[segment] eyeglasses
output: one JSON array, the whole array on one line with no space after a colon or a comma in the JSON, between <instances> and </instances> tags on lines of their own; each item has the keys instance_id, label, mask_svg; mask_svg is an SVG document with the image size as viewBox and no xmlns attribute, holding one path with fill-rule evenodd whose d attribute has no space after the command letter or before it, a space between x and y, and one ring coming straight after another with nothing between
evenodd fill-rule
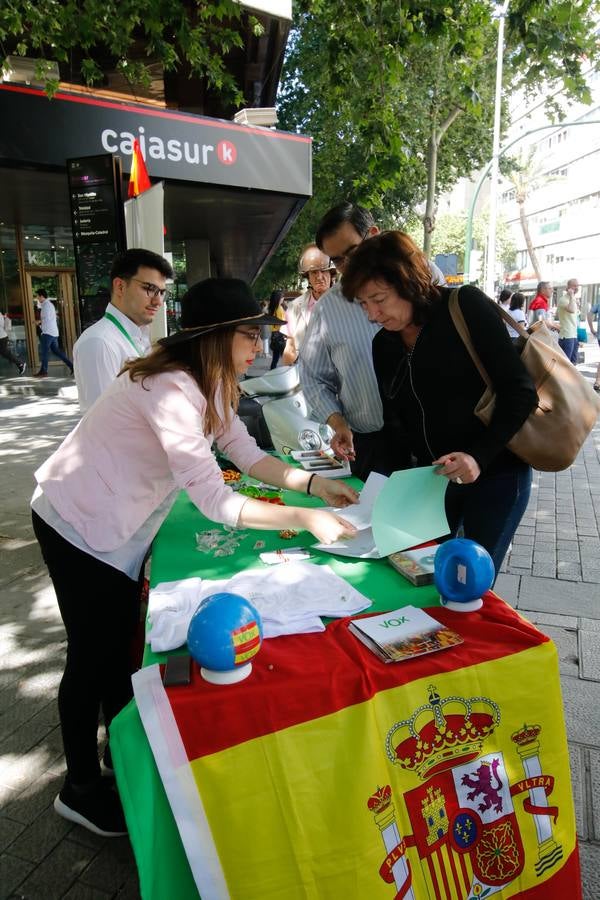
<instances>
[{"instance_id":1,"label":"eyeglasses","mask_svg":"<svg viewBox=\"0 0 600 900\"><path fill-rule=\"evenodd\" d=\"M361 240L357 243L348 247L346 251L343 255L330 257L330 262L339 270L343 269L351 256L360 244L366 239L368 232L361 236Z\"/></svg>"},{"instance_id":2,"label":"eyeglasses","mask_svg":"<svg viewBox=\"0 0 600 900\"><path fill-rule=\"evenodd\" d=\"M236 333L238 333L246 337L255 347L259 346L261 335L260 331L255 331L251 332L241 329L234 329Z\"/></svg>"},{"instance_id":3,"label":"eyeglasses","mask_svg":"<svg viewBox=\"0 0 600 900\"><path fill-rule=\"evenodd\" d=\"M142 281L132 276L129 280L134 281L141 285L147 295L151 299L155 299L159 298L164 301L169 297L169 290L166 288L161 288L152 283Z\"/></svg>"}]
</instances>

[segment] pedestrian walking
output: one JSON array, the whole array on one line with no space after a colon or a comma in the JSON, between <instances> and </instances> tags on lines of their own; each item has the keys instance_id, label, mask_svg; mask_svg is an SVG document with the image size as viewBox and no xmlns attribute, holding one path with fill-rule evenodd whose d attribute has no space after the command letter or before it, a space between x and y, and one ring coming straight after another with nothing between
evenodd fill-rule
<instances>
[{"instance_id":1,"label":"pedestrian walking","mask_svg":"<svg viewBox=\"0 0 600 900\"><path fill-rule=\"evenodd\" d=\"M281 331L282 326L286 326L287 322L287 316L282 304L283 291L279 290L274 290L270 297L268 307L268 315L281 321L280 325L271 325L270 349L272 353L271 370L275 369L278 365L281 357L286 347L287 335Z\"/></svg>"},{"instance_id":2,"label":"pedestrian walking","mask_svg":"<svg viewBox=\"0 0 600 900\"><path fill-rule=\"evenodd\" d=\"M73 376L73 363L61 350L58 343L59 332L55 307L44 289L36 291L36 300L40 309L41 319L41 335L40 339L41 357L40 369L34 377L48 377L48 362L50 351L65 364Z\"/></svg>"},{"instance_id":3,"label":"pedestrian walking","mask_svg":"<svg viewBox=\"0 0 600 900\"><path fill-rule=\"evenodd\" d=\"M15 355L10 348L9 343L9 335L12 328L10 318L5 314L0 311L0 355L16 366L18 370L19 375L24 375L26 368L26 363Z\"/></svg>"}]
</instances>

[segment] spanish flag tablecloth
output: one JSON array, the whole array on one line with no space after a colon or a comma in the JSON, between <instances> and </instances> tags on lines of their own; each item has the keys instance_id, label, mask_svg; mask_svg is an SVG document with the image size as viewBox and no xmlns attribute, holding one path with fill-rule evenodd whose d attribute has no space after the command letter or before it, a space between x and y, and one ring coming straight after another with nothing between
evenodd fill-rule
<instances>
[{"instance_id":1,"label":"spanish flag tablecloth","mask_svg":"<svg viewBox=\"0 0 600 900\"><path fill-rule=\"evenodd\" d=\"M561 701L557 654L553 643L491 592L478 613L456 614L435 605L428 612L463 636L464 644L432 655L385 666L347 630L347 619L331 623L325 633L284 637L264 642L247 681L226 687L204 683L195 664L191 686L163 689L159 664L142 669L135 677L135 699L182 841L197 892L205 900L472 900L488 897L578 900L581 890L568 756ZM135 846L136 815L168 815L163 803L149 810L140 797L128 796L128 778L118 778ZM157 870L172 863L162 845L146 848ZM159 896L142 875L143 896ZM123 762L118 735L113 752ZM173 900L183 897L174 887Z\"/></svg>"}]
</instances>

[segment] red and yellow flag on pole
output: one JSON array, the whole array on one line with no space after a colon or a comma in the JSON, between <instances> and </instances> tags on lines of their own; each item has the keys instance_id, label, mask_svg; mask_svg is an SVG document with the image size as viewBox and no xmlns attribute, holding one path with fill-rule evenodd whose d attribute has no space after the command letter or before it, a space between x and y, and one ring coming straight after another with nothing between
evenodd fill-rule
<instances>
[{"instance_id":1,"label":"red and yellow flag on pole","mask_svg":"<svg viewBox=\"0 0 600 900\"><path fill-rule=\"evenodd\" d=\"M141 149L139 141L134 139L132 161L128 191L128 197L131 198L137 197L138 195L152 186Z\"/></svg>"},{"instance_id":2,"label":"red and yellow flag on pole","mask_svg":"<svg viewBox=\"0 0 600 900\"><path fill-rule=\"evenodd\" d=\"M137 704L202 900L304 900L317 897L321 900L478 900L518 898L536 900L580 900L581 888L568 755L562 709L556 648L546 637L493 594L487 594L483 611L461 617L438 606L428 611L442 623L460 632L465 643L431 655L386 666L350 634L344 619L331 623L324 634L295 635L266 641L254 661L253 675L241 684L224 687L205 683L194 665L191 686L163 689L158 666L144 668L133 677Z\"/></svg>"}]
</instances>

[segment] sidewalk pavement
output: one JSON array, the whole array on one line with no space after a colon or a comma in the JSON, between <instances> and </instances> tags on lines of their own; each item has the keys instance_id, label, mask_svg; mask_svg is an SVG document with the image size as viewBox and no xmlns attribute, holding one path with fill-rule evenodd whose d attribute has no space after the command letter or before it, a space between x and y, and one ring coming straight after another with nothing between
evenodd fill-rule
<instances>
[{"instance_id":1,"label":"sidewalk pavement","mask_svg":"<svg viewBox=\"0 0 600 900\"><path fill-rule=\"evenodd\" d=\"M79 414L73 380L59 376L38 381L24 377L0 381L0 651L3 663L0 673L0 899L132 900L139 897L135 864L128 839L101 839L55 815L51 805L65 775L56 702L65 645L64 633L53 592L32 531L28 504L33 486L32 473L77 421ZM574 466L562 473L536 473L531 500L497 584L497 592L553 639L558 647L586 900L600 898L600 424L587 441ZM587 348L583 374L593 379L600 352L595 342ZM256 361L257 375L267 367L264 360Z\"/></svg>"}]
</instances>

